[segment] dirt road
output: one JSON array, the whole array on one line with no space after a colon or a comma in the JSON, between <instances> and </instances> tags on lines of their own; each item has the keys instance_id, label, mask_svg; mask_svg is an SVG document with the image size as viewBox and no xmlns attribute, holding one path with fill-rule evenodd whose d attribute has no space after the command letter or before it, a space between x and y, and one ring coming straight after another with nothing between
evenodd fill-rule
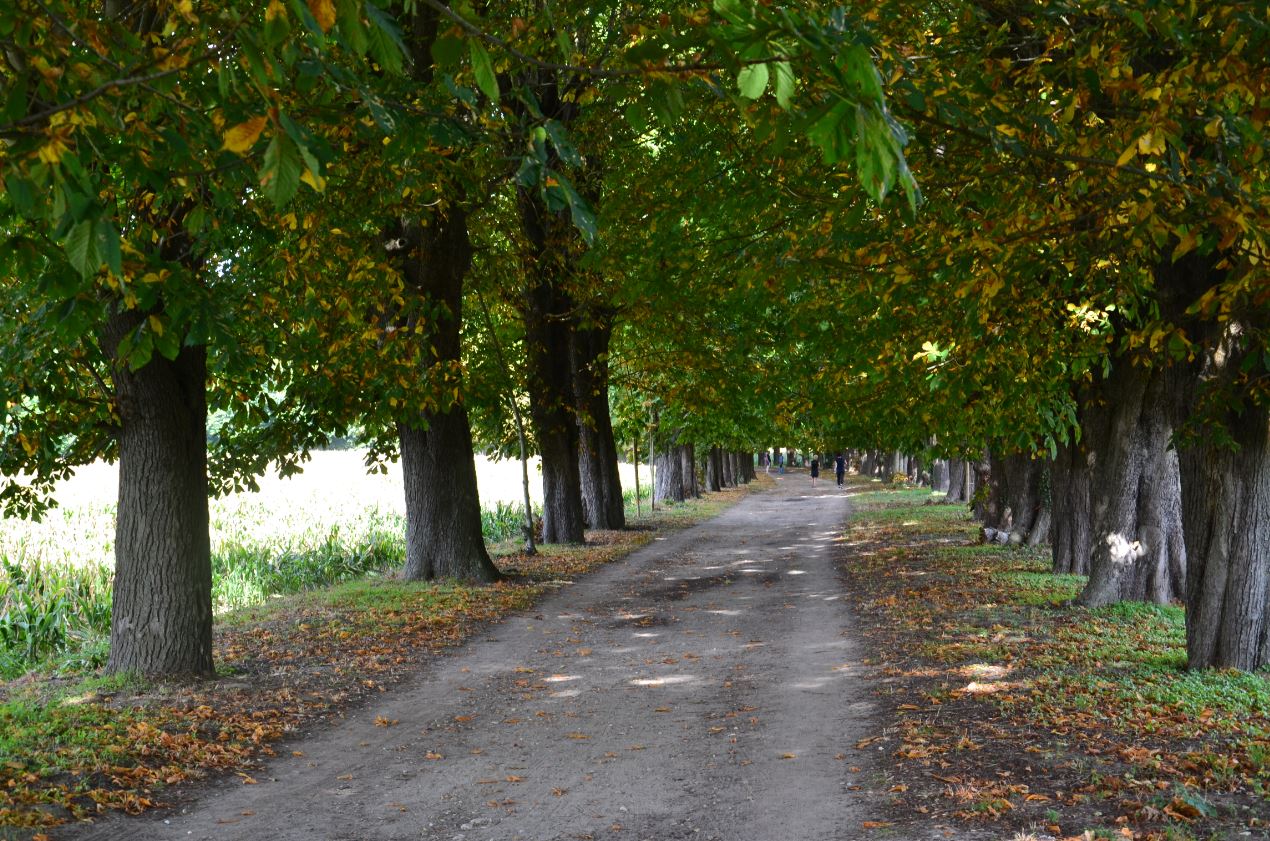
<instances>
[{"instance_id":1,"label":"dirt road","mask_svg":"<svg viewBox=\"0 0 1270 841\"><path fill-rule=\"evenodd\" d=\"M805 474L790 474L708 523L655 541L636 553L544 599L534 613L512 617L329 729L291 743L248 786L235 779L214 786L185 813L138 819L113 818L73 836L88 839L409 839L431 841L622 839L721 841L836 841L869 836L861 822L872 818L869 752L854 749L857 741L876 733L874 697L860 679L862 652L849 634L852 620L833 569L833 542L848 512L848 499L829 482L812 489Z\"/></svg>"}]
</instances>

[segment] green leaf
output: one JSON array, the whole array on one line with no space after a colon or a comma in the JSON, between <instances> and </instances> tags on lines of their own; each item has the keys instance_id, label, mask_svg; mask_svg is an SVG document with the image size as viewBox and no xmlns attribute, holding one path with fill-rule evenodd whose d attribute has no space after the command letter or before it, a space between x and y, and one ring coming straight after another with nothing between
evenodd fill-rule
<instances>
[{"instance_id":1,"label":"green leaf","mask_svg":"<svg viewBox=\"0 0 1270 841\"><path fill-rule=\"evenodd\" d=\"M364 7L367 16L374 25L367 30L370 54L385 71L398 76L403 72L404 60L407 50L402 40L400 31L391 17L372 2L367 2Z\"/></svg>"},{"instance_id":2,"label":"green leaf","mask_svg":"<svg viewBox=\"0 0 1270 841\"><path fill-rule=\"evenodd\" d=\"M883 96L880 77L873 62L873 58L866 47L856 44L847 50L844 57L846 78L866 101L881 103Z\"/></svg>"},{"instance_id":3,"label":"green leaf","mask_svg":"<svg viewBox=\"0 0 1270 841\"><path fill-rule=\"evenodd\" d=\"M569 141L567 132L562 124L555 120L548 120L545 124L545 130L562 161L569 166L577 167L582 165L582 158Z\"/></svg>"},{"instance_id":4,"label":"green leaf","mask_svg":"<svg viewBox=\"0 0 1270 841\"><path fill-rule=\"evenodd\" d=\"M458 65L462 58L464 44L461 38L445 35L434 40L430 48L431 55L436 65L444 69L451 69Z\"/></svg>"},{"instance_id":5,"label":"green leaf","mask_svg":"<svg viewBox=\"0 0 1270 841\"><path fill-rule=\"evenodd\" d=\"M491 57L480 42L474 38L469 40L469 49L474 74L476 82L481 91L493 102L498 102L500 97L499 88Z\"/></svg>"},{"instance_id":6,"label":"green leaf","mask_svg":"<svg viewBox=\"0 0 1270 841\"><path fill-rule=\"evenodd\" d=\"M761 96L767 85L769 77L769 71L766 63L758 63L746 66L738 74L738 85L741 95L750 99L757 99Z\"/></svg>"},{"instance_id":7,"label":"green leaf","mask_svg":"<svg viewBox=\"0 0 1270 841\"><path fill-rule=\"evenodd\" d=\"M4 179L6 193L19 213L26 215L32 214L35 209L35 194L32 183L14 172L10 172Z\"/></svg>"},{"instance_id":8,"label":"green leaf","mask_svg":"<svg viewBox=\"0 0 1270 841\"><path fill-rule=\"evenodd\" d=\"M369 40L366 29L361 19L361 3L356 0L337 0L336 4L338 24L342 43L358 55L364 55L369 46Z\"/></svg>"},{"instance_id":9,"label":"green leaf","mask_svg":"<svg viewBox=\"0 0 1270 841\"><path fill-rule=\"evenodd\" d=\"M265 194L278 208L291 201L298 189L303 166L301 156L295 143L287 134L277 134L273 138L265 154L264 162L259 174L261 186Z\"/></svg>"},{"instance_id":10,"label":"green leaf","mask_svg":"<svg viewBox=\"0 0 1270 841\"><path fill-rule=\"evenodd\" d=\"M85 220L76 224L70 231L66 239L64 247L71 265L79 272L82 277L88 277L96 273L100 262L96 250L94 238L94 225L92 220Z\"/></svg>"},{"instance_id":11,"label":"green leaf","mask_svg":"<svg viewBox=\"0 0 1270 841\"><path fill-rule=\"evenodd\" d=\"M743 25L751 20L746 16L744 7L740 0L715 0L713 7L714 11L720 16L732 23L738 25Z\"/></svg>"},{"instance_id":12,"label":"green leaf","mask_svg":"<svg viewBox=\"0 0 1270 841\"><path fill-rule=\"evenodd\" d=\"M647 111L641 103L631 103L625 108L624 115L628 123L637 133L642 134L647 132L649 125L649 115Z\"/></svg>"},{"instance_id":13,"label":"green leaf","mask_svg":"<svg viewBox=\"0 0 1270 841\"><path fill-rule=\"evenodd\" d=\"M773 90L775 98L782 109L788 111L790 107L795 90L796 82L791 65L786 61L773 62L773 80Z\"/></svg>"},{"instance_id":14,"label":"green leaf","mask_svg":"<svg viewBox=\"0 0 1270 841\"><path fill-rule=\"evenodd\" d=\"M100 257L106 264L108 269L117 277L122 277L120 234L111 221L105 217L97 221L95 228L96 239L95 246Z\"/></svg>"}]
</instances>

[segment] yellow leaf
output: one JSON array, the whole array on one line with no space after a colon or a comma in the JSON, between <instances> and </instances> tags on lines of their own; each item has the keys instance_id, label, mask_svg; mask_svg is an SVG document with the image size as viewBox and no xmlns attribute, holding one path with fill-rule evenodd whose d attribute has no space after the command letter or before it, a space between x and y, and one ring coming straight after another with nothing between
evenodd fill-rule
<instances>
[{"instance_id":1,"label":"yellow leaf","mask_svg":"<svg viewBox=\"0 0 1270 841\"><path fill-rule=\"evenodd\" d=\"M1126 165L1129 161L1133 159L1137 153L1137 143L1132 143L1121 153L1116 162L1116 166L1119 167Z\"/></svg>"},{"instance_id":2,"label":"yellow leaf","mask_svg":"<svg viewBox=\"0 0 1270 841\"><path fill-rule=\"evenodd\" d=\"M324 177L313 172L310 169L306 168L300 177L301 181L309 185L311 188L320 193L324 191L326 183Z\"/></svg>"},{"instance_id":3,"label":"yellow leaf","mask_svg":"<svg viewBox=\"0 0 1270 841\"><path fill-rule=\"evenodd\" d=\"M1175 248L1172 253L1171 259L1174 263L1183 256L1195 248L1197 244L1197 239L1193 231L1188 231Z\"/></svg>"},{"instance_id":4,"label":"yellow leaf","mask_svg":"<svg viewBox=\"0 0 1270 841\"><path fill-rule=\"evenodd\" d=\"M319 26L325 34L335 24L336 16L336 12L332 0L308 0L308 6Z\"/></svg>"},{"instance_id":5,"label":"yellow leaf","mask_svg":"<svg viewBox=\"0 0 1270 841\"><path fill-rule=\"evenodd\" d=\"M270 22L280 17L285 17L287 13L286 7L282 0L271 0L266 10L265 16L266 22Z\"/></svg>"},{"instance_id":6,"label":"yellow leaf","mask_svg":"<svg viewBox=\"0 0 1270 841\"><path fill-rule=\"evenodd\" d=\"M241 123L227 130L224 135L224 149L240 154L246 153L257 140L267 122L267 118L263 116L258 116Z\"/></svg>"},{"instance_id":7,"label":"yellow leaf","mask_svg":"<svg viewBox=\"0 0 1270 841\"><path fill-rule=\"evenodd\" d=\"M48 144L41 147L37 155L41 161L48 164L55 164L59 163L63 155L67 151L67 147L60 137L53 137Z\"/></svg>"},{"instance_id":8,"label":"yellow leaf","mask_svg":"<svg viewBox=\"0 0 1270 841\"><path fill-rule=\"evenodd\" d=\"M1144 155L1151 154L1162 154L1165 148L1165 139L1163 135L1159 130L1154 129L1138 138L1137 145L1139 153Z\"/></svg>"},{"instance_id":9,"label":"yellow leaf","mask_svg":"<svg viewBox=\"0 0 1270 841\"><path fill-rule=\"evenodd\" d=\"M1219 134L1222 122L1222 118L1219 116L1210 121L1205 127L1204 131L1205 135L1211 138L1216 138Z\"/></svg>"},{"instance_id":10,"label":"yellow leaf","mask_svg":"<svg viewBox=\"0 0 1270 841\"><path fill-rule=\"evenodd\" d=\"M164 332L163 323L156 315L150 315L148 318L148 322L151 330L158 336L162 336Z\"/></svg>"}]
</instances>

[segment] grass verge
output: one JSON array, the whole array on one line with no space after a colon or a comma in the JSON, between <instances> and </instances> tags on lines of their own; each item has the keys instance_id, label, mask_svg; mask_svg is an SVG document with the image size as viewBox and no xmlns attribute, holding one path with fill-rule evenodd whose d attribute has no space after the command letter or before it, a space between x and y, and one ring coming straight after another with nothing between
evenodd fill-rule
<instances>
[{"instance_id":1,"label":"grass verge","mask_svg":"<svg viewBox=\"0 0 1270 841\"><path fill-rule=\"evenodd\" d=\"M930 505L924 491L874 490L854 496L860 507L844 536L842 568L873 649L892 654L874 659L880 693L895 710L895 726L868 743L889 748L893 828L944 821L963 832L990 831L994 837L1119 838L1153 841L1270 836L1270 676L1229 671L1186 672L1184 616L1180 607L1128 603L1092 611L1066 606L1084 584L1078 576L1051 576L1048 550L976 545L976 527L962 506Z\"/></svg>"},{"instance_id":2,"label":"grass verge","mask_svg":"<svg viewBox=\"0 0 1270 841\"><path fill-rule=\"evenodd\" d=\"M719 513L764 482L725 491L631 519L631 530L589 533L586 547L544 546L532 558L518 554L514 538L494 547L495 561L510 579L491 586L405 582L381 575L292 594L230 612L217 618L214 646L219 678L194 684L159 684L124 678L104 678L89 670L70 674L34 673L0 685L0 829L39 839L47 829L70 820L85 820L111 809L135 814L162 805L209 775L233 772L250 784L253 765L274 753L274 744L374 693L383 692L426 663L426 655L461 642L482 624L530 606L547 588L632 552L661 531L689 526Z\"/></svg>"}]
</instances>

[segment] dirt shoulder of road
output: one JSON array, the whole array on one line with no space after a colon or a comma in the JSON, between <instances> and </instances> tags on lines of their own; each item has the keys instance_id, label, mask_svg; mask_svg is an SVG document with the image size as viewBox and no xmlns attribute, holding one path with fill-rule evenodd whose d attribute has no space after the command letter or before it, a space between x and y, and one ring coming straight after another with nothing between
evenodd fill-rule
<instances>
[{"instance_id":1,"label":"dirt shoulder of road","mask_svg":"<svg viewBox=\"0 0 1270 841\"><path fill-rule=\"evenodd\" d=\"M893 723L870 737L889 759L890 820L899 836L934 822L952 824L960 837L979 832L995 838L1168 841L1270 837L1270 681L1266 676L1227 672L1187 673L1180 608L1127 604L1093 611L1068 606L1084 580L1051 574L1048 548L981 546L976 539L976 525L962 506L937 505L925 491L858 483L860 509L843 538L838 564L864 637L875 654L870 663L878 695L886 700Z\"/></svg>"}]
</instances>

